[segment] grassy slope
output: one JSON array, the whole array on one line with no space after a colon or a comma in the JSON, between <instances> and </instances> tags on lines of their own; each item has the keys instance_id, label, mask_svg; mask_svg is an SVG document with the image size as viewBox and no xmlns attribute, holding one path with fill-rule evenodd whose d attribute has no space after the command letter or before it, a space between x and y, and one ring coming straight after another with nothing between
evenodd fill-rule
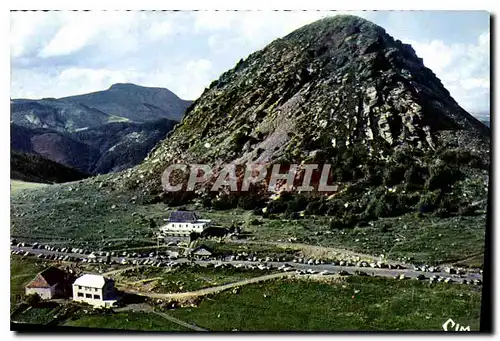
<instances>
[{"instance_id":1,"label":"grassy slope","mask_svg":"<svg viewBox=\"0 0 500 341\"><path fill-rule=\"evenodd\" d=\"M176 317L210 330L230 331L236 328L240 331L330 331L353 330L442 330L441 325L450 317L463 325L470 325L471 330L478 330L480 314L480 293L471 287L455 285L448 286L443 284L434 285L413 281L396 281L391 279L352 277L345 283L328 284L301 280L282 282L278 281L244 286L238 294L227 292L216 295L209 300L204 300L198 308L183 308L170 312ZM360 290L356 295L353 290Z\"/></svg>"},{"instance_id":2,"label":"grassy slope","mask_svg":"<svg viewBox=\"0 0 500 341\"><path fill-rule=\"evenodd\" d=\"M122 312L106 315L91 315L76 317L76 319L70 319L63 323L64 326L117 329L134 330L165 331L188 331L190 330L152 313L138 312Z\"/></svg>"},{"instance_id":3,"label":"grassy slope","mask_svg":"<svg viewBox=\"0 0 500 341\"><path fill-rule=\"evenodd\" d=\"M33 189L42 188L48 186L47 184L38 183L22 181L18 180L10 180L11 186L11 194L15 194L22 190L27 189Z\"/></svg>"},{"instance_id":4,"label":"grassy slope","mask_svg":"<svg viewBox=\"0 0 500 341\"><path fill-rule=\"evenodd\" d=\"M233 221L245 221L245 231L251 232L255 241L286 241L294 236L301 243L320 246L343 248L362 253L377 255L383 254L390 259L396 259L403 256L412 257L416 263L426 262L433 263L450 262L457 261L484 251L486 220L486 215L463 217L438 218L429 216L419 217L413 214L409 214L394 218L384 218L373 222L373 226L350 228L339 230L331 230L328 226L328 217L311 216L301 220L264 219L253 215L249 212L235 210L232 214L228 212L206 212L205 216L215 221L224 221L228 226ZM250 222L256 218L260 219L263 224L253 226Z\"/></svg>"},{"instance_id":5,"label":"grassy slope","mask_svg":"<svg viewBox=\"0 0 500 341\"><path fill-rule=\"evenodd\" d=\"M196 268L189 267L187 268L179 268L172 270L168 270L160 268L143 268L120 274L115 280L122 282L134 283L137 289L141 290L141 285L136 281L143 281L144 285L156 292L166 293L173 292L194 291L199 289L231 283L246 279L261 276L270 273L257 270L234 269L234 268L225 269L205 268L204 267ZM144 281L145 279L158 279L152 289L148 281Z\"/></svg>"}]
</instances>

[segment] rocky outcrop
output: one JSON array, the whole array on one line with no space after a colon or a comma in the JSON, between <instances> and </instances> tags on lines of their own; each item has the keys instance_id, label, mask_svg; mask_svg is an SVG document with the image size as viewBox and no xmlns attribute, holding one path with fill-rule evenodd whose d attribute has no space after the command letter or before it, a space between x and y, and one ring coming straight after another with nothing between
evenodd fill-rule
<instances>
[{"instance_id":1,"label":"rocky outcrop","mask_svg":"<svg viewBox=\"0 0 500 341\"><path fill-rule=\"evenodd\" d=\"M426 68L411 46L389 36L384 29L366 20L352 16L337 16L320 20L297 30L252 54L211 84L189 109L185 117L164 142L157 146L141 165L113 178L115 182L142 189L145 193L158 191L160 187L160 175L168 164L179 162L210 163L215 166L230 162L241 164L248 162L270 163L282 160L300 163L319 150L328 157L355 148L367 153L371 162L385 162L397 151L403 149L424 154L434 152L454 143L463 134L474 136L476 153L486 161L489 154L489 129L459 106L430 69Z\"/></svg>"}]
</instances>

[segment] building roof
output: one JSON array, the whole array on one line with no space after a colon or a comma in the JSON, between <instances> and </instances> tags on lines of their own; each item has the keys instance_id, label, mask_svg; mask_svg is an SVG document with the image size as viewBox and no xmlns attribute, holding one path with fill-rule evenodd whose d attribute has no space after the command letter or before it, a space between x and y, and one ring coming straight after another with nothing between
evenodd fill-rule
<instances>
[{"instance_id":1,"label":"building roof","mask_svg":"<svg viewBox=\"0 0 500 341\"><path fill-rule=\"evenodd\" d=\"M172 211L170 215L168 222L194 222L198 219L195 212L189 211Z\"/></svg>"},{"instance_id":2,"label":"building roof","mask_svg":"<svg viewBox=\"0 0 500 341\"><path fill-rule=\"evenodd\" d=\"M204 245L202 245L196 248L191 251L191 254L195 255L199 255L203 256L208 255L212 255L213 253L213 251L208 247Z\"/></svg>"},{"instance_id":3,"label":"building roof","mask_svg":"<svg viewBox=\"0 0 500 341\"><path fill-rule=\"evenodd\" d=\"M58 268L53 267L49 267L38 274L35 277L31 282L26 285L27 288L47 288L51 287L56 284L64 282L66 277L66 273Z\"/></svg>"},{"instance_id":4,"label":"building roof","mask_svg":"<svg viewBox=\"0 0 500 341\"><path fill-rule=\"evenodd\" d=\"M88 287L97 288L102 288L105 284L107 280L102 276L98 275L90 274L86 274L76 279L74 283L74 285L84 286Z\"/></svg>"}]
</instances>

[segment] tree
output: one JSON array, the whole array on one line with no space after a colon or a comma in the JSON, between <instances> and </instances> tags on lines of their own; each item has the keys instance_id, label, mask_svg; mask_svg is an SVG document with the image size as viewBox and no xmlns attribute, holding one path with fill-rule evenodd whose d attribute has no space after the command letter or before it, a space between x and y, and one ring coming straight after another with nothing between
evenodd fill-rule
<instances>
[{"instance_id":1,"label":"tree","mask_svg":"<svg viewBox=\"0 0 500 341\"><path fill-rule=\"evenodd\" d=\"M36 293L32 293L34 294L27 295L25 299L26 303L30 306L33 307L37 305L41 300L41 297Z\"/></svg>"}]
</instances>

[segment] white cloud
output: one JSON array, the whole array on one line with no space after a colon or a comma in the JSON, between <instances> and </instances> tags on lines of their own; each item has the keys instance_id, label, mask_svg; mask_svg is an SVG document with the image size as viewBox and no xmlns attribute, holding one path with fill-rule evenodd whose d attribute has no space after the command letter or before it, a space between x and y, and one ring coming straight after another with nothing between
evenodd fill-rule
<instances>
[{"instance_id":1,"label":"white cloud","mask_svg":"<svg viewBox=\"0 0 500 341\"><path fill-rule=\"evenodd\" d=\"M90 39L94 37L98 30L95 26L89 28L88 23L82 20L77 21L61 28L56 35L44 49L39 52L38 56L44 58L61 55L67 55L77 51L86 46Z\"/></svg>"},{"instance_id":2,"label":"white cloud","mask_svg":"<svg viewBox=\"0 0 500 341\"><path fill-rule=\"evenodd\" d=\"M490 88L490 84L489 79L485 78L467 78L469 79L460 80L460 85L463 89L467 90L479 88L489 89Z\"/></svg>"},{"instance_id":3,"label":"white cloud","mask_svg":"<svg viewBox=\"0 0 500 341\"><path fill-rule=\"evenodd\" d=\"M139 24L145 21L146 17L142 13L111 11L99 11L95 12L63 12L58 16L61 21L60 28L50 41L40 52L37 56L44 58L69 55L79 51L93 44L101 45L108 44L113 47L125 51L131 51L137 42L135 35L137 29L141 29Z\"/></svg>"},{"instance_id":4,"label":"white cloud","mask_svg":"<svg viewBox=\"0 0 500 341\"><path fill-rule=\"evenodd\" d=\"M45 12L12 12L10 17L11 21L10 38L11 54L11 58L18 58L27 54L38 45L43 38L44 33L58 25L57 17Z\"/></svg>"},{"instance_id":5,"label":"white cloud","mask_svg":"<svg viewBox=\"0 0 500 341\"><path fill-rule=\"evenodd\" d=\"M11 93L13 97L60 97L104 89L117 82L132 82L140 85L166 87L184 99L194 99L215 79L240 59L298 28L327 15L345 14L345 12L311 11L277 12L273 11L235 12L123 12L108 11L104 12L16 12L11 15ZM475 110L487 100L489 89L489 32L478 32L477 41L469 44L431 39L401 40L412 44L420 57L424 57L424 63L436 73L461 106L469 110ZM392 21L390 33L398 38L418 26ZM375 12L348 12L369 19L375 18Z\"/></svg>"},{"instance_id":6,"label":"white cloud","mask_svg":"<svg viewBox=\"0 0 500 341\"><path fill-rule=\"evenodd\" d=\"M161 22L156 22L152 23L152 24L148 31L149 36L150 36L154 39L158 39L163 38L167 35L172 34L173 30L171 23L167 21L163 21Z\"/></svg>"},{"instance_id":7,"label":"white cloud","mask_svg":"<svg viewBox=\"0 0 500 341\"><path fill-rule=\"evenodd\" d=\"M234 23L237 19L238 13L236 12L222 11L204 11L193 13L193 17L194 21L193 24L195 32L215 31L222 30L226 30L231 29Z\"/></svg>"},{"instance_id":8,"label":"white cloud","mask_svg":"<svg viewBox=\"0 0 500 341\"><path fill-rule=\"evenodd\" d=\"M452 96L463 108L473 114L482 111L489 110L490 68L489 33L485 32L477 37L476 43L468 44L456 43L448 44L440 40L433 40L429 42L419 42L402 39L405 42L411 44L419 57L423 58L424 65L432 70L442 82L445 87L449 90Z\"/></svg>"},{"instance_id":9,"label":"white cloud","mask_svg":"<svg viewBox=\"0 0 500 341\"><path fill-rule=\"evenodd\" d=\"M141 79L141 74L135 71L125 70L95 69L77 68L70 68L62 71L55 80L61 87L70 86L73 84L78 84L78 93L91 92L108 87L110 84L127 82L131 79ZM93 88L88 88L90 83Z\"/></svg>"}]
</instances>

